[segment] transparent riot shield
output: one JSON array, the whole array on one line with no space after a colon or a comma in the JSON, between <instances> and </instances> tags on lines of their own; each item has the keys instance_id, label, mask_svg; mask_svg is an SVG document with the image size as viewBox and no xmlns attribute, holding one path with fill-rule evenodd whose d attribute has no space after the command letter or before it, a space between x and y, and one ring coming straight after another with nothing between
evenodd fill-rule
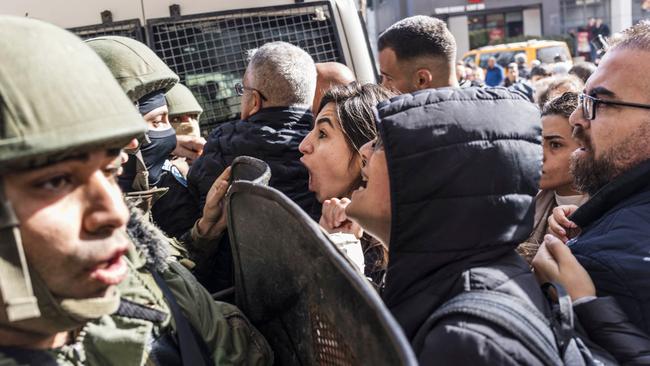
<instances>
[{"instance_id":1,"label":"transparent riot shield","mask_svg":"<svg viewBox=\"0 0 650 366\"><path fill-rule=\"evenodd\" d=\"M231 187L227 198L228 222L235 269L235 292L237 304L272 345L277 365L417 365L409 344L398 325L367 280L357 273L314 221L287 197L275 189L247 181L236 181Z\"/></svg>"}]
</instances>

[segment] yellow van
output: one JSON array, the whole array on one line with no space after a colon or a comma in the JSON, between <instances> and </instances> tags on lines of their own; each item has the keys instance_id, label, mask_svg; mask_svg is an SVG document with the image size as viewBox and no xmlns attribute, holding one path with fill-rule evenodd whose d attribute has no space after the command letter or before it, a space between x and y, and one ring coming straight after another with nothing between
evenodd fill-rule
<instances>
[{"instance_id":1,"label":"yellow van","mask_svg":"<svg viewBox=\"0 0 650 366\"><path fill-rule=\"evenodd\" d=\"M464 53L462 60L466 63L472 63L478 65L482 68L487 68L487 62L490 57L495 57L498 64L505 67L510 63L515 61L515 54L524 53L527 57L528 66L531 62L536 59L543 63L553 64L556 56L560 55L565 62L572 63L571 55L568 47L565 42L558 41L536 40L529 40L531 41L487 46L483 47Z\"/></svg>"}]
</instances>

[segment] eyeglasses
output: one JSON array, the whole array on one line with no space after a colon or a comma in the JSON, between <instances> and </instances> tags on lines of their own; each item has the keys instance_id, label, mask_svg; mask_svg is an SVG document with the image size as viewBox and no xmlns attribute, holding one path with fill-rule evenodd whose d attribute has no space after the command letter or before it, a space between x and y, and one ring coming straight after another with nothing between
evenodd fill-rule
<instances>
[{"instance_id":1,"label":"eyeglasses","mask_svg":"<svg viewBox=\"0 0 650 366\"><path fill-rule=\"evenodd\" d=\"M242 83L236 83L234 87L235 93L239 96L243 96L245 90L255 91L259 94L263 101L267 101L267 98L258 90L254 88L245 87Z\"/></svg>"},{"instance_id":2,"label":"eyeglasses","mask_svg":"<svg viewBox=\"0 0 650 366\"><path fill-rule=\"evenodd\" d=\"M614 105L647 109L650 109L650 105L646 104L632 103L627 102L611 101L604 100L600 99L584 94L579 94L579 106L582 108L583 118L587 120L594 120L596 116L596 110L599 103L606 105Z\"/></svg>"}]
</instances>

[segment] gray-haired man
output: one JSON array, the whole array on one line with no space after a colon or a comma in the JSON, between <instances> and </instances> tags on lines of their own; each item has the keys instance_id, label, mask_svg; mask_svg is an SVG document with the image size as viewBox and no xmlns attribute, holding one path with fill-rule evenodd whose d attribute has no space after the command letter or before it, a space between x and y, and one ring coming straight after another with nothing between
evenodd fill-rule
<instances>
[{"instance_id":1,"label":"gray-haired man","mask_svg":"<svg viewBox=\"0 0 650 366\"><path fill-rule=\"evenodd\" d=\"M209 136L202 156L195 161L188 174L188 187L202 208L205 203L206 197L214 181L237 156L246 155L262 159L270 165L272 174L270 185L284 193L313 217L320 218L320 207L312 192L308 191L308 173L299 160L302 154L297 150L300 143L309 132L314 118L310 110L316 87L316 68L310 55L298 47L284 42L271 42L250 53L251 58L241 84L236 85L236 91L241 97L241 121L227 122L214 129ZM201 258L212 258L215 268L224 273L196 274L200 281L209 276L209 282L202 281L211 292L231 286L229 247L222 242L218 247L221 253L202 253ZM196 224L192 232L193 242L201 242L200 238L214 236L217 230ZM210 244L205 247L213 248L218 246Z\"/></svg>"}]
</instances>

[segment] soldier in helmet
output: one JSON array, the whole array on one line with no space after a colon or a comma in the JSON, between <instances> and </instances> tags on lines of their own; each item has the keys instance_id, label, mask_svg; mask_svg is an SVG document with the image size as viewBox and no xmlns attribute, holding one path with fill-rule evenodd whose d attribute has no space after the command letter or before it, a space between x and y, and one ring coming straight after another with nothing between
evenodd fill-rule
<instances>
[{"instance_id":1,"label":"soldier in helmet","mask_svg":"<svg viewBox=\"0 0 650 366\"><path fill-rule=\"evenodd\" d=\"M112 36L104 36L85 41L100 57L106 64L126 94L136 105L148 125L145 139L137 150L130 151L130 157L124 167L124 172L119 178L120 187L127 194L127 198L145 212L150 212L153 220L168 236L179 238L187 232L201 215L201 211L190 195L185 177L186 169L172 163L170 155L193 159L198 158L206 141L200 136L177 135L169 120L169 111L165 96L177 83L179 78L153 51L141 42L126 37Z\"/></svg>"},{"instance_id":2,"label":"soldier in helmet","mask_svg":"<svg viewBox=\"0 0 650 366\"><path fill-rule=\"evenodd\" d=\"M182 84L178 83L165 95L166 100L169 111L169 116L172 125L176 131L177 135L188 135L197 137L201 136L199 121L200 116L203 110L189 88Z\"/></svg>"},{"instance_id":3,"label":"soldier in helmet","mask_svg":"<svg viewBox=\"0 0 650 366\"><path fill-rule=\"evenodd\" d=\"M234 306L215 302L179 263L167 262L162 234L147 222L129 214L117 183L120 148L145 132L146 126L107 68L94 52L73 35L52 25L30 19L1 16L0 33L12 36L0 38L3 57L0 63L0 237L0 365L30 364L51 365L270 364L271 354L265 341Z\"/></svg>"}]
</instances>

